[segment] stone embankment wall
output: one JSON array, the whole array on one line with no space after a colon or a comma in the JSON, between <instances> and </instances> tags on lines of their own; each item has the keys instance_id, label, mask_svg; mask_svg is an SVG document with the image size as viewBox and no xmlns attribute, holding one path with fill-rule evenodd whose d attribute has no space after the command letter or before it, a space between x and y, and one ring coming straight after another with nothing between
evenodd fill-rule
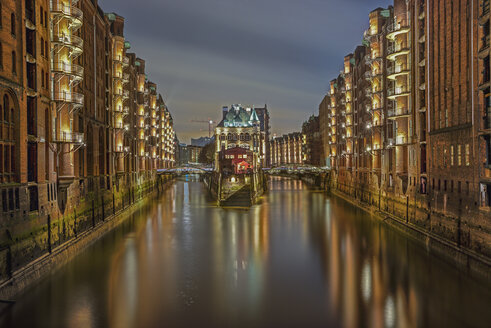
<instances>
[{"instance_id":1,"label":"stone embankment wall","mask_svg":"<svg viewBox=\"0 0 491 328\"><path fill-rule=\"evenodd\" d=\"M88 246L118 225L144 201L170 185L174 178L171 174L166 176L155 176L136 186L128 187L121 185L113 191L94 192L86 193L84 197L79 199L78 204L72 210L53 218L49 215L44 218L30 220L32 228L23 235L10 236L10 242L2 244L0 252L0 299L8 299L21 292L38 280L64 264L78 254Z\"/></svg>"},{"instance_id":2,"label":"stone embankment wall","mask_svg":"<svg viewBox=\"0 0 491 328\"><path fill-rule=\"evenodd\" d=\"M362 184L351 183L347 180L340 178L334 170L323 184L322 188L332 194L342 197L357 206L365 209L395 227L416 238L425 242L428 249L439 253L449 259L455 264L466 269L479 273L487 278L491 278L491 233L489 223L491 219L490 213L473 211L461 201L451 205L458 210L443 212L444 207L436 208L431 206L435 201L436 194L424 195L415 192L411 195L398 196L395 192Z\"/></svg>"},{"instance_id":3,"label":"stone embankment wall","mask_svg":"<svg viewBox=\"0 0 491 328\"><path fill-rule=\"evenodd\" d=\"M250 200L252 204L255 204L264 193L267 188L267 184L264 173L262 171L251 174L239 175L231 175L225 176L217 172L210 173L203 176L203 181L213 197L217 200L217 204L219 205L244 186L250 186Z\"/></svg>"}]
</instances>

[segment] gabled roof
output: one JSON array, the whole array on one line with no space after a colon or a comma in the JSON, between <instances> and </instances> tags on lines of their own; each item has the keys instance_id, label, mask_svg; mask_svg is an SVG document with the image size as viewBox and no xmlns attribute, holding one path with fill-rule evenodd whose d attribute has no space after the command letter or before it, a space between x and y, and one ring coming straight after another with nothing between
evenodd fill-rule
<instances>
[{"instance_id":1,"label":"gabled roof","mask_svg":"<svg viewBox=\"0 0 491 328\"><path fill-rule=\"evenodd\" d=\"M250 120L248 121L253 122L258 122L260 121L257 114L255 108L254 110L253 108L252 113L250 117Z\"/></svg>"}]
</instances>

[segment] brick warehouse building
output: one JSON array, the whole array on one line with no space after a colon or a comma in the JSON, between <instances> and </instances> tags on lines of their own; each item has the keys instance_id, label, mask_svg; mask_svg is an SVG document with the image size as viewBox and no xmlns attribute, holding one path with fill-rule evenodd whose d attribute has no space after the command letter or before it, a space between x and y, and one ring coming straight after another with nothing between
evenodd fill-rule
<instances>
[{"instance_id":1,"label":"brick warehouse building","mask_svg":"<svg viewBox=\"0 0 491 328\"><path fill-rule=\"evenodd\" d=\"M302 133L304 136L303 152L305 159L305 164L320 166L321 158L323 158L320 132L319 123L319 117L312 115L309 119L302 124Z\"/></svg>"},{"instance_id":2,"label":"brick warehouse building","mask_svg":"<svg viewBox=\"0 0 491 328\"><path fill-rule=\"evenodd\" d=\"M157 92L157 85L147 80L144 61L128 51L130 44L124 37L124 19L118 15L104 13L95 0L29 0L23 1L7 0L0 3L0 176L0 206L3 220L0 224L0 281L7 277L12 271L95 224L114 211L132 202L153 186L157 169L173 167L175 160L175 134L171 115L163 99Z\"/></svg>"},{"instance_id":3,"label":"brick warehouse building","mask_svg":"<svg viewBox=\"0 0 491 328\"><path fill-rule=\"evenodd\" d=\"M463 246L491 256L490 238L491 196L491 116L489 97L490 82L489 51L489 0L459 1L396 0L389 8L377 8L369 14L369 27L363 36L361 46L345 57L342 73L330 83L330 88L319 106L320 131L324 153L321 164L330 167L333 173L331 183L335 189L401 217L407 217L412 223Z\"/></svg>"},{"instance_id":4,"label":"brick warehouse building","mask_svg":"<svg viewBox=\"0 0 491 328\"><path fill-rule=\"evenodd\" d=\"M270 140L271 166L274 167L289 164L294 164L301 165L306 164L306 154L305 156L304 151L306 144L306 139L305 135L299 132L295 132L287 134L278 137L274 137Z\"/></svg>"}]
</instances>

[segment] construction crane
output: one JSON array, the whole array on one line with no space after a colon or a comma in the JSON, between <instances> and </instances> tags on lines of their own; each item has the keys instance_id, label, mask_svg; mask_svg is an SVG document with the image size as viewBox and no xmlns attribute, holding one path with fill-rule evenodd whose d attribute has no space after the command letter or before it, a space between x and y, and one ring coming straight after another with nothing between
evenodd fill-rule
<instances>
[{"instance_id":1,"label":"construction crane","mask_svg":"<svg viewBox=\"0 0 491 328\"><path fill-rule=\"evenodd\" d=\"M210 119L208 120L191 120L191 122L198 123L206 123L208 124L209 132L209 137L211 138L212 133L213 129L214 126L213 126L216 122Z\"/></svg>"}]
</instances>

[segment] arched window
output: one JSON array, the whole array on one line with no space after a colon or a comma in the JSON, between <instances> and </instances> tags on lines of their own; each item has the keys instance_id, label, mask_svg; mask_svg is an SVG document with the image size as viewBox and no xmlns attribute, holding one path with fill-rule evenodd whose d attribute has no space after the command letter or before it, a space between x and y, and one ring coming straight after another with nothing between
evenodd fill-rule
<instances>
[{"instance_id":1,"label":"arched window","mask_svg":"<svg viewBox=\"0 0 491 328\"><path fill-rule=\"evenodd\" d=\"M44 24L46 28L47 26L48 21L47 16L47 11L45 11L44 14Z\"/></svg>"},{"instance_id":2,"label":"arched window","mask_svg":"<svg viewBox=\"0 0 491 328\"><path fill-rule=\"evenodd\" d=\"M16 74L14 73L18 72L16 70L16 52L14 51L12 51L12 73Z\"/></svg>"},{"instance_id":3,"label":"arched window","mask_svg":"<svg viewBox=\"0 0 491 328\"><path fill-rule=\"evenodd\" d=\"M48 42L46 39L44 42L45 51L45 55L47 58L49 53L48 50Z\"/></svg>"},{"instance_id":4,"label":"arched window","mask_svg":"<svg viewBox=\"0 0 491 328\"><path fill-rule=\"evenodd\" d=\"M41 37L41 55L44 56L44 39L45 38Z\"/></svg>"},{"instance_id":5,"label":"arched window","mask_svg":"<svg viewBox=\"0 0 491 328\"><path fill-rule=\"evenodd\" d=\"M8 121L8 117L9 105L9 100L8 95L5 94L3 98L4 117L4 121Z\"/></svg>"},{"instance_id":6,"label":"arched window","mask_svg":"<svg viewBox=\"0 0 491 328\"><path fill-rule=\"evenodd\" d=\"M48 90L49 88L49 76L48 72L45 72L45 85Z\"/></svg>"},{"instance_id":7,"label":"arched window","mask_svg":"<svg viewBox=\"0 0 491 328\"><path fill-rule=\"evenodd\" d=\"M2 9L2 5L0 2L0 28L2 25L2 16L4 15L1 15Z\"/></svg>"},{"instance_id":8,"label":"arched window","mask_svg":"<svg viewBox=\"0 0 491 328\"><path fill-rule=\"evenodd\" d=\"M16 34L16 30L15 32L16 26L15 19L15 15L13 12L11 15L11 34L15 36Z\"/></svg>"},{"instance_id":9,"label":"arched window","mask_svg":"<svg viewBox=\"0 0 491 328\"><path fill-rule=\"evenodd\" d=\"M44 72L44 71L42 68L41 73L41 85L44 89L45 85Z\"/></svg>"},{"instance_id":10,"label":"arched window","mask_svg":"<svg viewBox=\"0 0 491 328\"><path fill-rule=\"evenodd\" d=\"M44 24L43 19L43 8L41 5L40 10L40 23L43 27Z\"/></svg>"},{"instance_id":11,"label":"arched window","mask_svg":"<svg viewBox=\"0 0 491 328\"><path fill-rule=\"evenodd\" d=\"M0 68L3 68L3 50L2 43L0 43Z\"/></svg>"}]
</instances>

